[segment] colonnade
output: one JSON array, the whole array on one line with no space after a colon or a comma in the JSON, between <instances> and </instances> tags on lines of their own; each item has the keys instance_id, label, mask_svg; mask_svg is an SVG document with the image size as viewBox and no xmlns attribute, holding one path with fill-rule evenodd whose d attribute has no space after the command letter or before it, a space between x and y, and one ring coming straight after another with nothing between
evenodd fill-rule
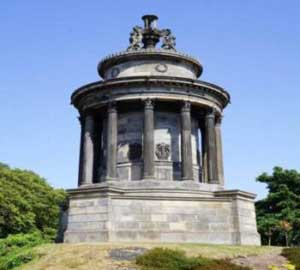
<instances>
[{"instance_id":1,"label":"colonnade","mask_svg":"<svg viewBox=\"0 0 300 270\"><path fill-rule=\"evenodd\" d=\"M222 142L221 135L221 117L216 115L215 110L208 110L199 123L202 140L202 159L201 157L202 177L201 182L224 185L223 173ZM96 124L97 118L93 112L85 112L81 117L81 144L80 151L79 184L80 186L93 184L94 175L96 170L94 168L98 162L95 162L95 139L97 135ZM118 118L117 103L108 103L106 112L107 116L106 132L106 158L104 161L106 164L105 181L118 180L117 169L117 147L118 125ZM145 99L144 104L143 157L143 179L155 179L154 137L154 101L151 99ZM192 149L191 136L192 132L191 123L191 103L183 100L180 111L181 127L181 170L182 180L193 180L193 172Z\"/></svg>"}]
</instances>

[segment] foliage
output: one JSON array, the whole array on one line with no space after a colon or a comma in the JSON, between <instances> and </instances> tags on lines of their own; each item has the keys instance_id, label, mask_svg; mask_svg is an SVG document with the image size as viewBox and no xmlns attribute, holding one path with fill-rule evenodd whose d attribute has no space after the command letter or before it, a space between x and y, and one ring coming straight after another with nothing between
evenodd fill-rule
<instances>
[{"instance_id":1,"label":"foliage","mask_svg":"<svg viewBox=\"0 0 300 270\"><path fill-rule=\"evenodd\" d=\"M53 189L43 178L31 171L17 169L13 169L6 165L0 163L0 238L4 238L10 234L21 233L26 233L39 230L53 237L57 229L60 209L60 205L64 203L66 198L65 191Z\"/></svg>"},{"instance_id":2,"label":"foliage","mask_svg":"<svg viewBox=\"0 0 300 270\"><path fill-rule=\"evenodd\" d=\"M183 251L179 250L174 250L166 248L155 248L140 256L136 259L136 263L143 266L148 267L160 269L172 269L176 270L185 269L191 269L196 266L202 262L200 258L188 258Z\"/></svg>"},{"instance_id":3,"label":"foliage","mask_svg":"<svg viewBox=\"0 0 300 270\"><path fill-rule=\"evenodd\" d=\"M300 270L300 248L285 248L287 249L283 249L282 254L285 257L293 264L295 265L295 270Z\"/></svg>"},{"instance_id":4,"label":"foliage","mask_svg":"<svg viewBox=\"0 0 300 270\"><path fill-rule=\"evenodd\" d=\"M279 270L283 269L288 270L294 270L296 269L294 265L290 263L286 263L288 264L284 264L280 267L275 265L269 265L268 268L270 270Z\"/></svg>"},{"instance_id":5,"label":"foliage","mask_svg":"<svg viewBox=\"0 0 300 270\"><path fill-rule=\"evenodd\" d=\"M40 231L28 234L19 234L11 235L4 239L0 239L0 270L9 270L26 263L32 260L38 256L33 252L32 247L36 246L49 241L49 239L43 237L43 235Z\"/></svg>"},{"instance_id":6,"label":"foliage","mask_svg":"<svg viewBox=\"0 0 300 270\"><path fill-rule=\"evenodd\" d=\"M272 176L264 173L257 178L257 181L267 184L267 187L269 191L267 198L259 201L256 204L257 219L258 229L262 236L262 241L264 244L285 245L299 245L300 243L300 173L295 170L285 170L279 167L274 167Z\"/></svg>"},{"instance_id":7,"label":"foliage","mask_svg":"<svg viewBox=\"0 0 300 270\"><path fill-rule=\"evenodd\" d=\"M155 248L150 250L144 254L137 257L136 260L137 265L141 265L143 270L213 270L217 269L224 270L248 270L249 268L238 266L231 263L227 260L223 259L219 260L214 259L210 259L199 257L187 257L184 251L178 250L174 250L166 248Z\"/></svg>"}]
</instances>

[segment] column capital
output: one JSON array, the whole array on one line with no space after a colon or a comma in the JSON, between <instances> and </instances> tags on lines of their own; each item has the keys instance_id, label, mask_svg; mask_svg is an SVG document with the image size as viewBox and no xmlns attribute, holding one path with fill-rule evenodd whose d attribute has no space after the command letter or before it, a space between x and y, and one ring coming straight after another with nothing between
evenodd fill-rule
<instances>
[{"instance_id":1,"label":"column capital","mask_svg":"<svg viewBox=\"0 0 300 270\"><path fill-rule=\"evenodd\" d=\"M109 102L108 105L108 110L107 108L108 112L109 113L116 113L117 111L117 103L115 102Z\"/></svg>"},{"instance_id":2,"label":"column capital","mask_svg":"<svg viewBox=\"0 0 300 270\"><path fill-rule=\"evenodd\" d=\"M216 117L216 125L221 125L222 123L223 117L224 116L220 115Z\"/></svg>"},{"instance_id":3,"label":"column capital","mask_svg":"<svg viewBox=\"0 0 300 270\"><path fill-rule=\"evenodd\" d=\"M207 113L205 117L207 118L211 118L215 119L216 115L216 110L213 108L211 108L211 109L207 111Z\"/></svg>"},{"instance_id":4,"label":"column capital","mask_svg":"<svg viewBox=\"0 0 300 270\"><path fill-rule=\"evenodd\" d=\"M144 100L145 109L152 110L153 110L154 106L154 100L149 98L148 98Z\"/></svg>"},{"instance_id":5,"label":"column capital","mask_svg":"<svg viewBox=\"0 0 300 270\"><path fill-rule=\"evenodd\" d=\"M183 101L182 104L181 111L184 112L190 112L191 108L191 102L189 101Z\"/></svg>"}]
</instances>

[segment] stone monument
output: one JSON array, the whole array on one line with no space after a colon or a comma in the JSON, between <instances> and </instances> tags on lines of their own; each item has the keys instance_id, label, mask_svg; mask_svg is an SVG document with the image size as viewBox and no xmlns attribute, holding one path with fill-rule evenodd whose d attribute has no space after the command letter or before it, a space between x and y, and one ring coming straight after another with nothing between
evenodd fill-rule
<instances>
[{"instance_id":1,"label":"stone monument","mask_svg":"<svg viewBox=\"0 0 300 270\"><path fill-rule=\"evenodd\" d=\"M78 188L69 190L69 203L67 227L64 233L64 242L104 241L200 242L205 243L260 245L260 238L257 232L254 203L255 194L237 190L224 190L224 184L221 129L222 111L229 102L230 96L223 88L197 79L202 74L202 65L195 59L176 50L175 38L170 29L157 29L157 17L153 15L143 15L144 27L135 26L130 34L130 44L127 50L104 58L98 65L98 73L104 79L81 87L72 94L72 103L80 113L81 134Z\"/></svg>"}]
</instances>

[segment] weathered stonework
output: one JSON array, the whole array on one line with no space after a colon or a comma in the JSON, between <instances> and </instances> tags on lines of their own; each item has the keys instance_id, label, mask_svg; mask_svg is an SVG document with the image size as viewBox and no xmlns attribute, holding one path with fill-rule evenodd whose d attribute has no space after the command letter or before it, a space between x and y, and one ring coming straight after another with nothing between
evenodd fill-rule
<instances>
[{"instance_id":1,"label":"weathered stonework","mask_svg":"<svg viewBox=\"0 0 300 270\"><path fill-rule=\"evenodd\" d=\"M109 56L99 63L98 72L104 80L86 85L75 91L72 96L72 103L80 112L81 134L79 177L78 189L69 190L70 202L67 215L68 219L64 233L64 242L115 241L193 242L203 243L260 245L260 239L257 232L254 203L255 194L234 190L225 190L222 150L221 121L223 110L230 101L229 93L217 85L197 80L202 72L202 65L195 59L185 54L177 52L175 38L169 29L159 29L155 26L156 16L148 15L143 17L145 24L144 28L138 26L134 27L130 35L130 44L126 51ZM155 48L160 40L162 48Z\"/></svg>"},{"instance_id":2,"label":"weathered stonework","mask_svg":"<svg viewBox=\"0 0 300 270\"><path fill-rule=\"evenodd\" d=\"M65 242L92 241L143 241L166 242L201 242L221 244L232 244L255 245L260 244L255 221L255 210L253 206L254 194L238 191L224 191L206 192L199 190L163 190L154 192L148 189L143 190L137 189L123 189L99 185L89 189L79 189L69 191L71 198L69 212L68 230L65 234Z\"/></svg>"}]
</instances>

